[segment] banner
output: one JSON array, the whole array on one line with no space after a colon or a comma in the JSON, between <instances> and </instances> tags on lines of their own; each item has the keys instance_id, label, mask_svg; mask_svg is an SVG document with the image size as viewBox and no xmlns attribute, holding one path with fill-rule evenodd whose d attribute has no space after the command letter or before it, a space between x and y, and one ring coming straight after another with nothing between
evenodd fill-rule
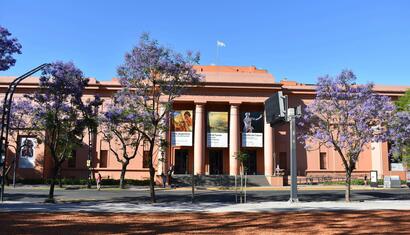
<instances>
[{"instance_id":1,"label":"banner","mask_svg":"<svg viewBox=\"0 0 410 235\"><path fill-rule=\"evenodd\" d=\"M172 113L171 130L171 144L174 146L192 146L192 139L193 120L192 122L193 114L192 116L193 112L192 110L178 110L180 111L175 111Z\"/></svg>"},{"instance_id":2,"label":"banner","mask_svg":"<svg viewBox=\"0 0 410 235\"><path fill-rule=\"evenodd\" d=\"M19 164L19 168L34 168L35 166L36 154L37 142L36 138L32 137L21 137L20 140L20 145Z\"/></svg>"},{"instance_id":3,"label":"banner","mask_svg":"<svg viewBox=\"0 0 410 235\"><path fill-rule=\"evenodd\" d=\"M221 147L223 148L228 147L228 112L208 112L207 123L207 147Z\"/></svg>"},{"instance_id":4,"label":"banner","mask_svg":"<svg viewBox=\"0 0 410 235\"><path fill-rule=\"evenodd\" d=\"M241 119L242 141L242 147L263 147L263 130L264 124L263 113L261 112L245 112L241 113Z\"/></svg>"}]
</instances>

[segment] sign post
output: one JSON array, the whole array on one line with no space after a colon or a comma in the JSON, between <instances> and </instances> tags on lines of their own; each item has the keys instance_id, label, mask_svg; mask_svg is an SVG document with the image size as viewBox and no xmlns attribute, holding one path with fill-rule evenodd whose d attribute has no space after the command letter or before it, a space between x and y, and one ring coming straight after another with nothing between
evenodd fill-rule
<instances>
[{"instance_id":1,"label":"sign post","mask_svg":"<svg viewBox=\"0 0 410 235\"><path fill-rule=\"evenodd\" d=\"M370 172L370 181L371 179L370 186L373 187L378 187L378 172L375 170L374 170Z\"/></svg>"},{"instance_id":2,"label":"sign post","mask_svg":"<svg viewBox=\"0 0 410 235\"><path fill-rule=\"evenodd\" d=\"M296 117L295 110L294 108L290 108L289 110L288 108L288 120L290 124L290 154L291 160L290 164L291 166L291 189L289 202L294 203L294 202L298 202L297 187L297 168L296 147Z\"/></svg>"},{"instance_id":3,"label":"sign post","mask_svg":"<svg viewBox=\"0 0 410 235\"><path fill-rule=\"evenodd\" d=\"M281 91L278 92L265 101L265 105L266 119L268 123L272 126L281 125L285 123L289 123L290 127L289 135L290 139L291 177L291 187L289 203L298 202L297 189L297 166L296 143L296 118L301 117L301 105L296 108L288 108L288 97L283 95Z\"/></svg>"}]
</instances>

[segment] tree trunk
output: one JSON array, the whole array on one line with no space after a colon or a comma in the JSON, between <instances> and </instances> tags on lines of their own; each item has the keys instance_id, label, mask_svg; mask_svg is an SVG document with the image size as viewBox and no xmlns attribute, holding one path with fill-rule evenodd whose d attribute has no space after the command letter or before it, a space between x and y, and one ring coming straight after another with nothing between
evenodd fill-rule
<instances>
[{"instance_id":1,"label":"tree trunk","mask_svg":"<svg viewBox=\"0 0 410 235\"><path fill-rule=\"evenodd\" d=\"M154 188L155 184L155 170L152 162L153 158L154 146L154 142L152 142L150 143L149 156L149 163L150 181L150 189L151 203L156 203L155 190Z\"/></svg>"},{"instance_id":2,"label":"tree trunk","mask_svg":"<svg viewBox=\"0 0 410 235\"><path fill-rule=\"evenodd\" d=\"M120 188L123 189L125 188L125 176L127 168L127 167L129 163L128 161L124 162L123 161L122 166L120 178Z\"/></svg>"},{"instance_id":3,"label":"tree trunk","mask_svg":"<svg viewBox=\"0 0 410 235\"><path fill-rule=\"evenodd\" d=\"M152 163L150 163L150 170L149 168L150 174L150 191L151 201L152 203L156 203L155 190L154 188L155 184L155 170Z\"/></svg>"},{"instance_id":4,"label":"tree trunk","mask_svg":"<svg viewBox=\"0 0 410 235\"><path fill-rule=\"evenodd\" d=\"M351 190L351 171L350 169L346 171L346 179L345 183L346 185L345 200L346 202L350 202Z\"/></svg>"},{"instance_id":5,"label":"tree trunk","mask_svg":"<svg viewBox=\"0 0 410 235\"><path fill-rule=\"evenodd\" d=\"M48 197L45 202L53 203L55 202L54 197L54 191L56 180L59 172L59 168L60 168L58 165L54 167L54 169L50 185L49 193Z\"/></svg>"}]
</instances>

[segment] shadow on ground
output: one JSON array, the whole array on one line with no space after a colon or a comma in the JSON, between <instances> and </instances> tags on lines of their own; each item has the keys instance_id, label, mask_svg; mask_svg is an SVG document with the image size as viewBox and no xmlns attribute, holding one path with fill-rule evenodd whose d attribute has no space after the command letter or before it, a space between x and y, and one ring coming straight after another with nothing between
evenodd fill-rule
<instances>
[{"instance_id":1,"label":"shadow on ground","mask_svg":"<svg viewBox=\"0 0 410 235\"><path fill-rule=\"evenodd\" d=\"M353 212L289 212L267 213L179 213L171 214L152 213L148 214L100 213L95 214L87 213L0 213L0 221L1 233L6 234L108 234L116 233L129 234L137 233L142 234L175 233L189 234L194 233L244 233L258 234L263 233L295 233L299 234L330 233L334 234L381 233L400 234L407 233L410 228L410 211L357 211Z\"/></svg>"}]
</instances>

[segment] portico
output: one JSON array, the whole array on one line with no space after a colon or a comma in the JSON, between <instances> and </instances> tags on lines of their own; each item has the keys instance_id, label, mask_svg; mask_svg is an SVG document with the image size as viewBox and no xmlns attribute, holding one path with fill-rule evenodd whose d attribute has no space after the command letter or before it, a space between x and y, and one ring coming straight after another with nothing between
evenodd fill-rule
<instances>
[{"instance_id":1,"label":"portico","mask_svg":"<svg viewBox=\"0 0 410 235\"><path fill-rule=\"evenodd\" d=\"M177 169L181 169L180 163L185 165L181 167L189 168L189 164L185 164L185 160L177 160L176 158L181 157L179 153L181 148L187 150L186 153L190 153L189 149L193 147L193 170L196 175L236 175L240 173L239 170L240 165L236 157L241 150L249 155L249 162L251 166L248 170L248 174L257 175L265 175L269 176L273 175L274 163L273 159L274 145L274 138L272 129L265 121L264 115L259 121L262 127L257 136L261 143L257 146L246 146L245 140L248 133L244 133L241 127L243 124L241 119L248 110L259 111L251 113L254 115L258 114L263 115L263 103L257 103L253 104L237 102L226 102L217 104L210 102L202 102L200 103L194 103L192 112L194 113L193 132L192 136L193 140L193 146L174 146L170 154L174 155L170 164L175 164ZM212 130L212 120L214 114L223 118L226 114L227 133L217 133L213 135ZM178 105L179 110L175 111L182 113L186 112L184 106ZM190 168L185 170L178 170L178 172L191 172ZM252 109L253 106L258 107Z\"/></svg>"}]
</instances>

